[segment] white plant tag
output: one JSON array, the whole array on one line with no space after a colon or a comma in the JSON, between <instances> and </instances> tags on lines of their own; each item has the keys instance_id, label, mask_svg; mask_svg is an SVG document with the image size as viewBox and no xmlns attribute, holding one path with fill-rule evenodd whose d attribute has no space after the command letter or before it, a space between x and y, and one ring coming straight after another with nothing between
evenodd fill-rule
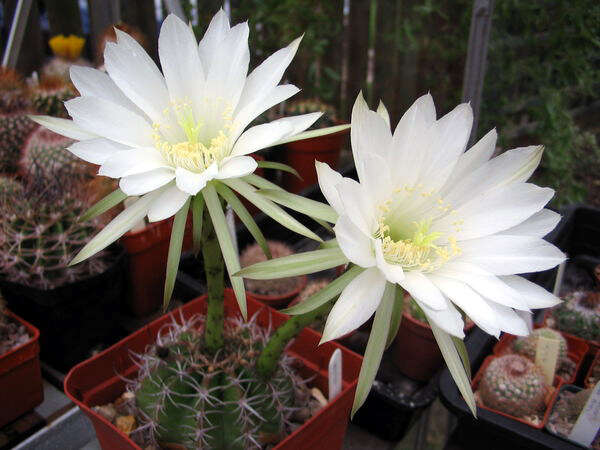
<instances>
[{"instance_id":1,"label":"white plant tag","mask_svg":"<svg viewBox=\"0 0 600 450\"><path fill-rule=\"evenodd\" d=\"M600 428L600 381L595 386L569 436L570 439L586 447L589 447L593 441Z\"/></svg>"},{"instance_id":2,"label":"white plant tag","mask_svg":"<svg viewBox=\"0 0 600 450\"><path fill-rule=\"evenodd\" d=\"M550 339L540 336L537 342L535 362L536 365L541 368L546 380L549 386L553 384L556 368L559 352L560 341L556 339Z\"/></svg>"},{"instance_id":3,"label":"white plant tag","mask_svg":"<svg viewBox=\"0 0 600 450\"><path fill-rule=\"evenodd\" d=\"M333 353L329 361L328 367L329 389L329 399L330 403L341 391L342 387L342 353L338 347Z\"/></svg>"}]
</instances>

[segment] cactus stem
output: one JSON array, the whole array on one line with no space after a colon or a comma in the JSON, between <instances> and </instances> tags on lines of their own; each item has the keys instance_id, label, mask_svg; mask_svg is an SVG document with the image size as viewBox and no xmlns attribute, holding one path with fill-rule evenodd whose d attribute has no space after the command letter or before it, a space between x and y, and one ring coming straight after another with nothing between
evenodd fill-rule
<instances>
[{"instance_id":1,"label":"cactus stem","mask_svg":"<svg viewBox=\"0 0 600 450\"><path fill-rule=\"evenodd\" d=\"M335 303L336 297L318 308L305 314L294 316L277 329L268 341L257 360L257 370L258 374L262 379L267 380L273 376L278 366L278 362L283 351L289 342L299 334L303 328L318 320L323 319L329 312Z\"/></svg>"}]
</instances>

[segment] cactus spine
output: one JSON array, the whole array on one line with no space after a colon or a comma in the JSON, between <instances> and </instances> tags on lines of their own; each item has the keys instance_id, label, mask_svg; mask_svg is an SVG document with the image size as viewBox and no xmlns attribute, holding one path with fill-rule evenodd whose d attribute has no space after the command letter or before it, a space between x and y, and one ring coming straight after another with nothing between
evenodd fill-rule
<instances>
[{"instance_id":1,"label":"cactus spine","mask_svg":"<svg viewBox=\"0 0 600 450\"><path fill-rule=\"evenodd\" d=\"M7 114L0 114L0 173L10 174L16 172L22 146L27 138L37 125L26 116L26 111L21 112L15 112Z\"/></svg>"},{"instance_id":2,"label":"cactus spine","mask_svg":"<svg viewBox=\"0 0 600 450\"><path fill-rule=\"evenodd\" d=\"M560 330L587 340L600 341L600 292L588 291L576 291L567 295L564 302L557 306L552 311L552 318L554 322L554 327Z\"/></svg>"}]
</instances>

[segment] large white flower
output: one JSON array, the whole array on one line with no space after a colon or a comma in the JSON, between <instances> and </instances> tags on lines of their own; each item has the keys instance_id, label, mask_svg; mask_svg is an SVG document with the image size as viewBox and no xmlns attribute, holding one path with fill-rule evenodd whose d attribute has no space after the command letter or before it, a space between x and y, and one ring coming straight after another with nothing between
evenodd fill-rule
<instances>
[{"instance_id":1,"label":"large white flower","mask_svg":"<svg viewBox=\"0 0 600 450\"><path fill-rule=\"evenodd\" d=\"M213 18L202 40L198 44L191 29L174 15L168 15L162 26L159 39L159 51L162 73L140 45L129 35L117 29L117 42L107 44L104 56L107 74L88 67L72 67L70 76L81 96L64 103L73 121L41 117L33 119L52 130L80 141L69 147L70 152L87 161L101 166L98 174L120 179L119 188L128 196L144 196L147 205L139 211L138 216L148 215L149 221L158 221L174 215L185 203L188 198L198 193L210 180L238 178L252 173L258 165L249 154L307 129L321 114L315 113L282 119L244 130L259 114L300 91L295 85L278 85L300 42L300 38L273 54L249 74L248 24L244 22L231 27L225 13L221 9Z\"/></svg>"},{"instance_id":2,"label":"large white flower","mask_svg":"<svg viewBox=\"0 0 600 450\"><path fill-rule=\"evenodd\" d=\"M415 299L430 321L454 336L463 337L463 319L456 306L470 317L480 328L497 337L502 330L519 336L528 334L528 326L515 310L523 311L555 305L559 299L516 274L540 271L554 267L566 258L562 252L542 239L559 222L559 215L543 207L553 197L553 190L526 182L539 163L543 149L539 146L512 149L490 160L496 144L496 133L494 129L464 153L472 125L472 111L469 104L462 104L438 120L432 98L428 93L417 100L403 116L392 135L387 112L382 103L376 113L370 110L360 94L352 111L351 134L352 146L359 182L343 177L325 164L317 163L319 183L326 198L340 216L334 228L339 246L349 261L365 270L347 285L328 317L323 340L334 339L361 325L377 310L387 283L400 285Z\"/></svg>"}]
</instances>

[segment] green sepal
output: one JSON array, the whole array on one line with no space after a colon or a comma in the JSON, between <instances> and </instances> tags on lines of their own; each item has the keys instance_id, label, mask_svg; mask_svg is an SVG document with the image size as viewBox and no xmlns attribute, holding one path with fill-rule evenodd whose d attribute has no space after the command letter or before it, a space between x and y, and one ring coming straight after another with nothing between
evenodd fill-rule
<instances>
[{"instance_id":1,"label":"green sepal","mask_svg":"<svg viewBox=\"0 0 600 450\"><path fill-rule=\"evenodd\" d=\"M117 189L97 202L82 214L79 219L80 222L84 222L91 219L96 217L105 212L109 210L127 198L127 194L123 193L121 189Z\"/></svg>"},{"instance_id":2,"label":"green sepal","mask_svg":"<svg viewBox=\"0 0 600 450\"><path fill-rule=\"evenodd\" d=\"M192 209L193 229L193 252L196 257L200 253L202 245L201 239L202 235L202 224L204 208L204 204L205 204L203 196L200 194L196 194L193 198L191 205Z\"/></svg>"},{"instance_id":3,"label":"green sepal","mask_svg":"<svg viewBox=\"0 0 600 450\"><path fill-rule=\"evenodd\" d=\"M290 193L286 191L278 190L261 189L257 192L266 198L293 210L317 219L323 220L334 224L337 221L338 215L332 207L326 204Z\"/></svg>"},{"instance_id":4,"label":"green sepal","mask_svg":"<svg viewBox=\"0 0 600 450\"><path fill-rule=\"evenodd\" d=\"M190 202L190 198L188 198L184 205L176 214L173 222L170 239L166 269L166 275L164 288L163 311L166 311L173 292L179 264L180 260L185 228Z\"/></svg>"},{"instance_id":5,"label":"green sepal","mask_svg":"<svg viewBox=\"0 0 600 450\"><path fill-rule=\"evenodd\" d=\"M286 164L281 163L277 162L267 161L257 161L259 168L272 169L280 170L286 172L290 173L294 175L302 181L302 178L298 172L292 167Z\"/></svg>"},{"instance_id":6,"label":"green sepal","mask_svg":"<svg viewBox=\"0 0 600 450\"><path fill-rule=\"evenodd\" d=\"M396 285L394 305L393 308L390 323L390 327L388 337L386 343L386 350L391 345L395 338L398 332L401 322L403 314L404 306L404 290L398 285Z\"/></svg>"}]
</instances>

